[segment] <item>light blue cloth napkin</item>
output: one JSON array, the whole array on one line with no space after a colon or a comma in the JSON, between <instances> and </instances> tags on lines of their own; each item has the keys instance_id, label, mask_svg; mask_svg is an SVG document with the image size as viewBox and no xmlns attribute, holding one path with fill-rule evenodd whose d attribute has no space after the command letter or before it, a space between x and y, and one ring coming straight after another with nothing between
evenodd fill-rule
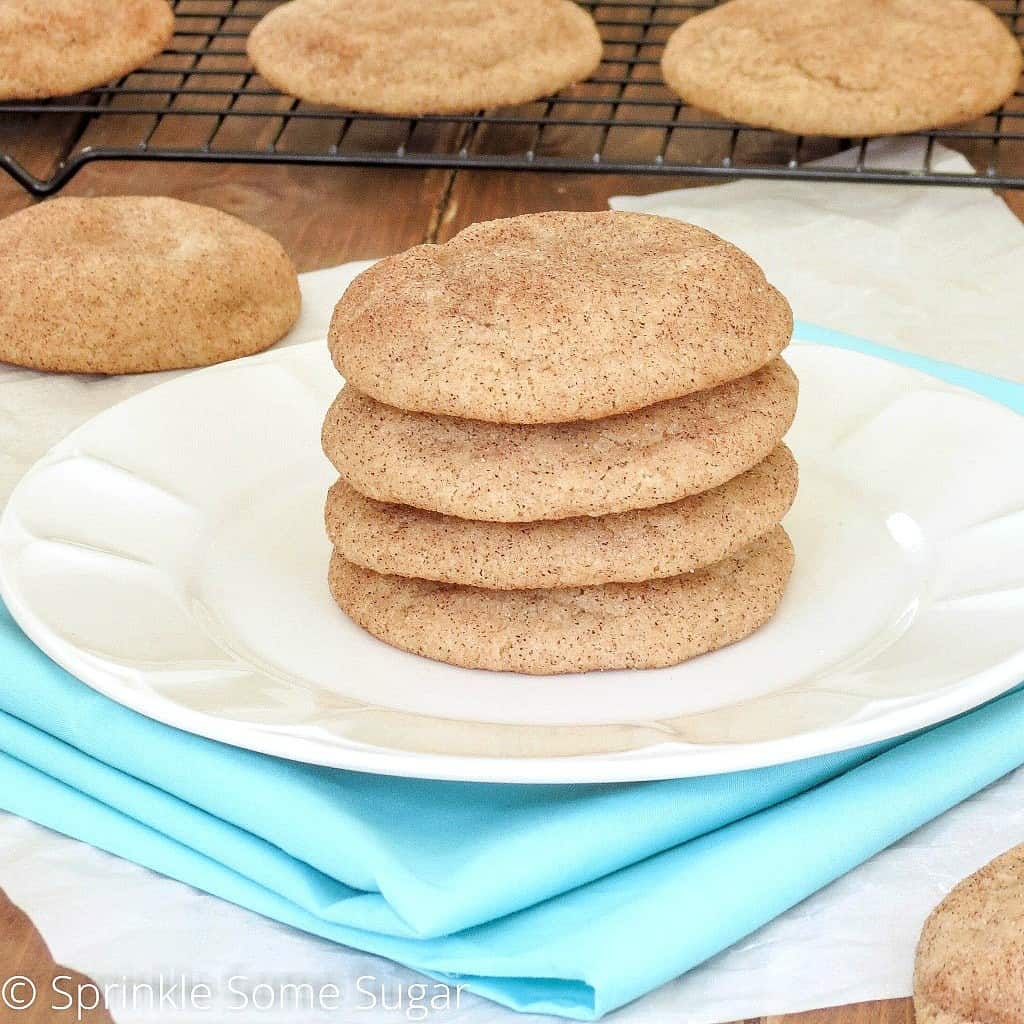
<instances>
[{"instance_id":1,"label":"light blue cloth napkin","mask_svg":"<svg viewBox=\"0 0 1024 1024\"><path fill-rule=\"evenodd\" d=\"M600 1016L697 965L888 845L1024 763L1024 689L913 738L768 769L698 779L616 786L501 786L394 779L300 765L208 741L150 721L91 691L46 659L0 608L0 807L298 928L395 960L513 1007L586 1020ZM800 324L797 337L864 351L922 369L1024 411L1024 387Z\"/></svg>"}]
</instances>

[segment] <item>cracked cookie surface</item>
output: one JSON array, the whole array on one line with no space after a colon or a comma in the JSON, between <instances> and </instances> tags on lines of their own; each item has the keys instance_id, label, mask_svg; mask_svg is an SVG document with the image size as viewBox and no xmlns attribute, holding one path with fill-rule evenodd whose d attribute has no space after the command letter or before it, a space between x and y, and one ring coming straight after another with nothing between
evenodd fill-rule
<instances>
[{"instance_id":1,"label":"cracked cookie surface","mask_svg":"<svg viewBox=\"0 0 1024 1024\"><path fill-rule=\"evenodd\" d=\"M756 0L731 0L687 20L669 38L661 60L665 83L692 105L747 124L796 133L835 136L873 136L965 123L992 111L1012 95L1021 77L1022 57L1019 42L992 10L974 0Z\"/></svg>"},{"instance_id":2,"label":"cracked cookie surface","mask_svg":"<svg viewBox=\"0 0 1024 1024\"><path fill-rule=\"evenodd\" d=\"M591 15L570 0L377 0L292 0L270 11L251 31L246 48L260 75L284 93L309 101L363 111L400 115L462 113L534 100L588 77L601 61L602 43Z\"/></svg>"},{"instance_id":3,"label":"cracked cookie surface","mask_svg":"<svg viewBox=\"0 0 1024 1024\"><path fill-rule=\"evenodd\" d=\"M791 339L792 313L786 300L768 283L756 263L736 247L700 227L657 216L617 212L581 213L553 212L473 224L444 245L423 244L377 263L353 281L336 307L328 340L337 369L359 390L377 400L406 410L506 423L547 423L607 417L703 390L754 372L777 356Z\"/></svg>"},{"instance_id":4,"label":"cracked cookie surface","mask_svg":"<svg viewBox=\"0 0 1024 1024\"><path fill-rule=\"evenodd\" d=\"M167 0L48 0L39 3L22 0L0 0L0 100L64 96L111 82L147 63L170 42L174 29L174 15Z\"/></svg>"},{"instance_id":5,"label":"cracked cookie surface","mask_svg":"<svg viewBox=\"0 0 1024 1024\"><path fill-rule=\"evenodd\" d=\"M124 196L87 198L58 197L0 219L0 278L5 284L5 301L0 306L0 360L44 371L111 374L147 372L206 365L262 351L280 339L297 319L301 300L297 275L288 255L274 238L246 222L218 210L165 197Z\"/></svg>"}]
</instances>

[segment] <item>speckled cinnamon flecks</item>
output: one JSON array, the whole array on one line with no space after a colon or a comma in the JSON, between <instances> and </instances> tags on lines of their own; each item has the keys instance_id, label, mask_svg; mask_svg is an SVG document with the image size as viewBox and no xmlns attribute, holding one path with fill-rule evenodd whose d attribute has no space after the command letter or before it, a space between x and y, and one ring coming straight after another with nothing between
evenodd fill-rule
<instances>
[{"instance_id":1,"label":"speckled cinnamon flecks","mask_svg":"<svg viewBox=\"0 0 1024 1024\"><path fill-rule=\"evenodd\" d=\"M413 115L473 112L478 109L528 102L588 77L600 63L602 44L594 21L583 8L568 0L292 0L272 10L251 30L247 50L259 73L278 90L308 101L370 112Z\"/></svg>"},{"instance_id":2,"label":"speckled cinnamon flecks","mask_svg":"<svg viewBox=\"0 0 1024 1024\"><path fill-rule=\"evenodd\" d=\"M328 494L324 519L334 550L328 576L333 598L357 624L396 647L458 666L537 674L669 666L733 643L765 624L778 608L795 556L780 522L795 498L799 472L782 439L795 416L799 382L779 354L791 338L791 309L749 256L703 229L663 218L612 212L539 214L474 225L444 245L422 245L379 263L353 281L335 309L328 341L346 383L323 421L322 448L341 476Z\"/></svg>"},{"instance_id":3,"label":"speckled cinnamon flecks","mask_svg":"<svg viewBox=\"0 0 1024 1024\"><path fill-rule=\"evenodd\" d=\"M1001 855L960 883L940 903L925 922L917 950L914 978L914 1005L918 1024L1020 1024L1024 1019L1024 844Z\"/></svg>"},{"instance_id":4,"label":"speckled cinnamon flecks","mask_svg":"<svg viewBox=\"0 0 1024 1024\"><path fill-rule=\"evenodd\" d=\"M210 208L161 197L55 198L0 220L0 275L5 297L0 306L0 360L40 370L106 374L144 372L205 365L257 352L279 340L297 319L300 303L298 279L286 252L272 237L239 219Z\"/></svg>"},{"instance_id":5,"label":"speckled cinnamon flecks","mask_svg":"<svg viewBox=\"0 0 1024 1024\"><path fill-rule=\"evenodd\" d=\"M784 517L797 492L797 466L786 446L779 446L761 464L716 488L666 505L600 517L581 517L525 523L504 523L468 520L366 498L340 479L330 491L325 513L328 536L343 558L376 572L495 589L523 589L585 586L610 582L634 582L681 575L727 557L769 531Z\"/></svg>"},{"instance_id":6,"label":"speckled cinnamon flecks","mask_svg":"<svg viewBox=\"0 0 1024 1024\"><path fill-rule=\"evenodd\" d=\"M648 668L669 665L730 644L748 635L769 619L778 606L793 564L793 549L783 529L779 527L727 559L690 574L638 583L612 583L590 587L499 591L379 574L348 562L336 552L330 564L329 584L336 602L361 626L392 645L434 659L466 667L536 674L550 674L621 668Z\"/></svg>"},{"instance_id":7,"label":"speckled cinnamon flecks","mask_svg":"<svg viewBox=\"0 0 1024 1024\"><path fill-rule=\"evenodd\" d=\"M327 413L323 431L323 449L348 484L377 501L409 505L463 518L513 522L604 515L663 504L716 487L766 458L787 431L795 414L798 384L784 360L777 359L751 375L713 389L605 419L545 425L509 425L402 411L364 396L348 384Z\"/></svg>"},{"instance_id":8,"label":"speckled cinnamon flecks","mask_svg":"<svg viewBox=\"0 0 1024 1024\"><path fill-rule=\"evenodd\" d=\"M670 37L661 59L665 82L691 104L744 123L797 133L837 136L872 136L953 125L971 121L997 108L1012 95L1021 77L1022 49L1007 25L985 4L969 0L730 0L685 21Z\"/></svg>"},{"instance_id":9,"label":"speckled cinnamon flecks","mask_svg":"<svg viewBox=\"0 0 1024 1024\"><path fill-rule=\"evenodd\" d=\"M338 369L354 387L378 401L407 410L507 423L546 423L603 418L710 388L753 372L774 359L790 340L793 318L788 304L745 253L704 229L667 218L619 212L557 213L528 215L472 225L443 245L422 245L379 262L353 281L336 307L328 341Z\"/></svg>"},{"instance_id":10,"label":"speckled cinnamon flecks","mask_svg":"<svg viewBox=\"0 0 1024 1024\"><path fill-rule=\"evenodd\" d=\"M146 63L166 47L174 32L174 19L168 0L0 0L0 100L41 98L67 95L111 82Z\"/></svg>"}]
</instances>

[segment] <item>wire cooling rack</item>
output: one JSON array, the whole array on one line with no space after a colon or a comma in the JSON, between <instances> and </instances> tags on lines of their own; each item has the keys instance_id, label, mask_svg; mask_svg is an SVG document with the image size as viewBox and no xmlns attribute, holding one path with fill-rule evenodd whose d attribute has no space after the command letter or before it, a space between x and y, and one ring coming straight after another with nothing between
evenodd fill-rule
<instances>
[{"instance_id":1,"label":"wire cooling rack","mask_svg":"<svg viewBox=\"0 0 1024 1024\"><path fill-rule=\"evenodd\" d=\"M660 51L672 30L689 16L714 4L714 0L580 0L598 21L604 42L604 60L592 79L533 104L460 116L408 118L359 114L313 106L279 94L255 73L244 51L247 32L275 4L274 0L175 0L176 34L169 48L146 67L113 84L74 97L30 103L0 103L0 126L39 135L60 125L65 155L45 178L30 173L14 151L0 151L0 166L35 195L56 193L86 162L106 159L340 165L375 165L729 177L762 177L1024 188L1024 92L1018 90L1002 109L970 125L915 133L923 141L920 167L892 169L864 139L836 140L788 135L716 119L679 101L662 82L659 70ZM970 159L974 173L953 172L934 165L935 142L960 150ZM1023 0L987 0L1017 35L1024 33ZM848 149L853 151L842 166L807 166L807 162Z\"/></svg>"}]
</instances>

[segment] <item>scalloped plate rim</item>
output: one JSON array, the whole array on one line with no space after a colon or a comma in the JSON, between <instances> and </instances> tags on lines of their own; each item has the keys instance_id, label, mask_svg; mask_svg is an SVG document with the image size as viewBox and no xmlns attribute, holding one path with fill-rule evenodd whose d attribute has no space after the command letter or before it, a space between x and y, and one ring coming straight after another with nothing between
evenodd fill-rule
<instances>
[{"instance_id":1,"label":"scalloped plate rim","mask_svg":"<svg viewBox=\"0 0 1024 1024\"><path fill-rule=\"evenodd\" d=\"M289 733L289 726L273 727L243 720L208 715L146 690L132 689L92 668L76 647L51 631L21 596L4 560L0 557L0 594L16 622L33 642L56 663L105 696L152 719L216 741L292 760L342 769L439 780L520 783L592 783L625 782L688 777L766 767L892 739L947 720L1000 696L1024 682L1024 648L956 685L888 710L884 717L850 721L776 739L734 743L699 744L674 741L650 744L622 752L548 757L491 757L377 747L340 737L321 742ZM155 391L187 385L193 375L185 375L129 398L97 414L57 444L29 470L16 487L0 519L0 541L4 541L14 520L19 489L37 468L52 461L53 453L74 444L75 435L128 404L143 403ZM797 346L884 364L909 380L927 381L930 389L959 394L987 405L999 405L974 392L867 354L804 342ZM279 349L197 371L203 374L244 371L248 365L270 362L322 343L311 342Z\"/></svg>"}]
</instances>

